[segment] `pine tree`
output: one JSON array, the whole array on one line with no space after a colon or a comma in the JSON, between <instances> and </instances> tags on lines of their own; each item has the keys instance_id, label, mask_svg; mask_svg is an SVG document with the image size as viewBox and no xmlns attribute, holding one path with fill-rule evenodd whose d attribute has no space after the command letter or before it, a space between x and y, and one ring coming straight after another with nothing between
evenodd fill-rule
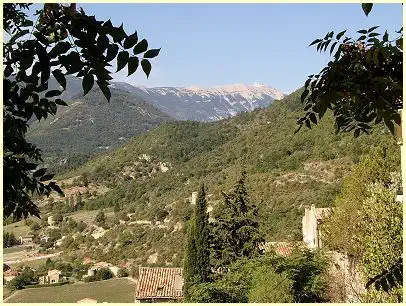
<instances>
[{"instance_id":1,"label":"pine tree","mask_svg":"<svg viewBox=\"0 0 406 306\"><path fill-rule=\"evenodd\" d=\"M202 184L198 196L196 205L195 205L193 217L190 219L187 236L187 243L184 264L185 286L185 296L187 300L187 292L190 287L195 284L205 282L208 280L210 272L210 261L208 220L207 203L204 184Z\"/></svg>"},{"instance_id":2,"label":"pine tree","mask_svg":"<svg viewBox=\"0 0 406 306\"><path fill-rule=\"evenodd\" d=\"M225 268L237 259L243 257L252 258L260 254L259 245L264 242L259 232L259 220L258 209L256 205L251 203L245 185L246 174L244 170L233 191L230 195L223 192L224 201L222 209L216 222L213 226L212 235L212 242L211 246L214 268Z\"/></svg>"}]
</instances>

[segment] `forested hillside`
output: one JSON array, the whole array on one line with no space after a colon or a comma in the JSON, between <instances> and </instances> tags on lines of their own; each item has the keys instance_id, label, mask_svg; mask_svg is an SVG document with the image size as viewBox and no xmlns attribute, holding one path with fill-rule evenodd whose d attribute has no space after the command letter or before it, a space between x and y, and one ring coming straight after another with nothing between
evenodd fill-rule
<instances>
[{"instance_id":1,"label":"forested hillside","mask_svg":"<svg viewBox=\"0 0 406 306\"><path fill-rule=\"evenodd\" d=\"M93 154L102 152L120 146L136 135L147 132L165 121L172 120L169 116L163 113L150 104L130 93L116 89L112 89L112 100L108 103L99 89L94 89L86 95L68 102L68 106L60 109L56 115L41 121L33 121L26 136L44 152L45 162L51 166L51 170L55 171L81 164ZM70 93L74 94L73 88Z\"/></svg>"},{"instance_id":2,"label":"forested hillside","mask_svg":"<svg viewBox=\"0 0 406 306\"><path fill-rule=\"evenodd\" d=\"M136 254L139 261L145 261L150 254L158 253L158 263L177 261L182 257L171 257L176 253L182 256L184 239L183 222L189 218L191 211L189 200L191 193L197 190L199 183L204 182L208 189L209 208L213 206L212 217L216 217L216 205L221 199L221 191L229 191L243 169L247 171L247 187L252 200L260 207L261 231L267 241L281 241L289 239L301 239L301 221L304 206L313 204L317 207L327 207L331 205L340 188L342 180L356 162L374 146L391 138L384 129L377 128L372 135L365 135L355 139L350 135L335 135L332 118L327 118L318 126L310 130L303 129L295 135L296 121L300 114L300 90L265 109L241 114L234 118L212 123L184 122L172 122L164 124L149 133L138 136L117 150L101 155L77 170L65 174L63 178L78 177L84 174L93 183L109 187L110 191L85 203L84 209L97 209L116 206L127 212L135 213L134 218L139 220L166 221L165 225L151 230L140 228L125 235L132 235L131 241L140 241L121 249L111 249L108 256L129 257ZM123 229L118 228L105 239L106 245L116 238L119 242Z\"/></svg>"}]
</instances>

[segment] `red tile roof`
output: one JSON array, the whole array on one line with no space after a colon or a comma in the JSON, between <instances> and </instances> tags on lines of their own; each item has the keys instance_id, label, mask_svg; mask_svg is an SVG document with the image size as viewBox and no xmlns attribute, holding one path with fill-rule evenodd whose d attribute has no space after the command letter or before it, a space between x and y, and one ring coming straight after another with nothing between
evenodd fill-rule
<instances>
[{"instance_id":1,"label":"red tile roof","mask_svg":"<svg viewBox=\"0 0 406 306\"><path fill-rule=\"evenodd\" d=\"M264 250L265 252L269 252L272 250L274 250L278 256L290 256L292 253L292 247L290 243L288 242L266 242L265 244L260 246L260 249Z\"/></svg>"},{"instance_id":2,"label":"red tile roof","mask_svg":"<svg viewBox=\"0 0 406 306\"><path fill-rule=\"evenodd\" d=\"M183 268L171 268L149 267L139 267L139 277L137 285L136 294L136 299L183 299ZM179 281L181 283L174 284Z\"/></svg>"},{"instance_id":3,"label":"red tile roof","mask_svg":"<svg viewBox=\"0 0 406 306\"><path fill-rule=\"evenodd\" d=\"M10 269L6 271L4 271L3 276L17 276L21 274L21 273L15 270L11 269Z\"/></svg>"}]
</instances>

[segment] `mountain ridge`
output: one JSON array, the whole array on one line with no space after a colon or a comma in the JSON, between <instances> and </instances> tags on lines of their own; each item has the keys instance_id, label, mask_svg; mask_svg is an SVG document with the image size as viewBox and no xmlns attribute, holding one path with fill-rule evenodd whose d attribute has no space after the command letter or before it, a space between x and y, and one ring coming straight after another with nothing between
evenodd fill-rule
<instances>
[{"instance_id":1,"label":"mountain ridge","mask_svg":"<svg viewBox=\"0 0 406 306\"><path fill-rule=\"evenodd\" d=\"M224 85L204 88L195 86L179 87L154 87L136 86L123 82L113 82L111 86L117 88L135 93L153 104L162 111L179 120L214 121L223 119L234 116L240 112L251 111L257 108L261 108L266 107L276 100L282 99L286 95L277 89L265 85L253 84L255 85L240 84Z\"/></svg>"}]
</instances>

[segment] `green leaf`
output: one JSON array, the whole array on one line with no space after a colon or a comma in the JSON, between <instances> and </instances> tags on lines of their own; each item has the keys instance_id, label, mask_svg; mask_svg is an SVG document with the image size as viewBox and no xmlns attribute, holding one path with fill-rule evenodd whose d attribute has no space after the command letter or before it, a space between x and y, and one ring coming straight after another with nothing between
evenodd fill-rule
<instances>
[{"instance_id":1,"label":"green leaf","mask_svg":"<svg viewBox=\"0 0 406 306\"><path fill-rule=\"evenodd\" d=\"M64 196L64 192L62 190L55 182L52 182L47 185L57 192L62 196Z\"/></svg>"},{"instance_id":2,"label":"green leaf","mask_svg":"<svg viewBox=\"0 0 406 306\"><path fill-rule=\"evenodd\" d=\"M65 106L69 106L68 105L67 103L60 99L56 99L54 102L59 105Z\"/></svg>"},{"instance_id":3,"label":"green leaf","mask_svg":"<svg viewBox=\"0 0 406 306\"><path fill-rule=\"evenodd\" d=\"M110 19L108 20L105 22L104 21L103 27L110 28L114 27L113 26Z\"/></svg>"},{"instance_id":4,"label":"green leaf","mask_svg":"<svg viewBox=\"0 0 406 306\"><path fill-rule=\"evenodd\" d=\"M368 33L369 33L378 28L380 27L378 26L373 26L375 27L370 27L372 28L368 29Z\"/></svg>"},{"instance_id":5,"label":"green leaf","mask_svg":"<svg viewBox=\"0 0 406 306\"><path fill-rule=\"evenodd\" d=\"M117 61L117 72L124 68L127 64L129 59L129 53L126 51L122 51L118 54Z\"/></svg>"},{"instance_id":6,"label":"green leaf","mask_svg":"<svg viewBox=\"0 0 406 306\"><path fill-rule=\"evenodd\" d=\"M385 31L385 33L383 37L383 42L387 42L389 37L389 35L387 31Z\"/></svg>"},{"instance_id":7,"label":"green leaf","mask_svg":"<svg viewBox=\"0 0 406 306\"><path fill-rule=\"evenodd\" d=\"M313 45L322 41L322 39L317 39L313 41L308 47L312 46Z\"/></svg>"},{"instance_id":8,"label":"green leaf","mask_svg":"<svg viewBox=\"0 0 406 306\"><path fill-rule=\"evenodd\" d=\"M144 58L141 62L141 65L143 70L147 77L148 78L151 71L151 65L149 61L145 59Z\"/></svg>"},{"instance_id":9,"label":"green leaf","mask_svg":"<svg viewBox=\"0 0 406 306\"><path fill-rule=\"evenodd\" d=\"M135 72L138 68L139 64L139 59L136 57L131 57L128 62L128 76L129 76Z\"/></svg>"},{"instance_id":10,"label":"green leaf","mask_svg":"<svg viewBox=\"0 0 406 306\"><path fill-rule=\"evenodd\" d=\"M366 34L369 32L366 30L360 30L356 32L362 34Z\"/></svg>"},{"instance_id":11,"label":"green leaf","mask_svg":"<svg viewBox=\"0 0 406 306\"><path fill-rule=\"evenodd\" d=\"M312 112L309 116L310 120L315 124L317 124L317 119L315 114L313 113Z\"/></svg>"},{"instance_id":12,"label":"green leaf","mask_svg":"<svg viewBox=\"0 0 406 306\"><path fill-rule=\"evenodd\" d=\"M60 85L66 90L66 79L64 75L61 71L62 70L56 69L58 70L54 70L52 73L55 78Z\"/></svg>"},{"instance_id":13,"label":"green leaf","mask_svg":"<svg viewBox=\"0 0 406 306\"><path fill-rule=\"evenodd\" d=\"M382 34L376 33L371 33L370 32L369 37L373 37L381 35Z\"/></svg>"},{"instance_id":14,"label":"green leaf","mask_svg":"<svg viewBox=\"0 0 406 306\"><path fill-rule=\"evenodd\" d=\"M104 52L109 45L109 41L110 42L107 36L108 35L103 35L99 34L99 36L97 40L97 48L101 51L99 52Z\"/></svg>"},{"instance_id":15,"label":"green leaf","mask_svg":"<svg viewBox=\"0 0 406 306\"><path fill-rule=\"evenodd\" d=\"M145 51L144 58L153 58L157 56L158 56L159 52L160 52L161 48L157 49L153 49L149 50L146 52Z\"/></svg>"},{"instance_id":16,"label":"green leaf","mask_svg":"<svg viewBox=\"0 0 406 306\"><path fill-rule=\"evenodd\" d=\"M334 42L331 47L330 51L330 55L332 55L332 54L337 43L338 42Z\"/></svg>"},{"instance_id":17,"label":"green leaf","mask_svg":"<svg viewBox=\"0 0 406 306\"><path fill-rule=\"evenodd\" d=\"M336 39L338 40L345 34L346 30L343 31L337 34Z\"/></svg>"},{"instance_id":18,"label":"green leaf","mask_svg":"<svg viewBox=\"0 0 406 306\"><path fill-rule=\"evenodd\" d=\"M115 27L113 27L110 33L110 34L113 38L113 41L116 43L121 42L124 38L128 37L127 36L123 28L123 24L121 24L121 26L117 28Z\"/></svg>"},{"instance_id":19,"label":"green leaf","mask_svg":"<svg viewBox=\"0 0 406 306\"><path fill-rule=\"evenodd\" d=\"M25 167L27 171L28 170L35 170L37 168L37 164L33 163L27 163Z\"/></svg>"},{"instance_id":20,"label":"green leaf","mask_svg":"<svg viewBox=\"0 0 406 306\"><path fill-rule=\"evenodd\" d=\"M107 50L106 61L109 62L115 58L117 56L119 49L118 45L114 44L111 45L110 44Z\"/></svg>"},{"instance_id":21,"label":"green leaf","mask_svg":"<svg viewBox=\"0 0 406 306\"><path fill-rule=\"evenodd\" d=\"M307 89L305 89L301 95L301 101L303 102L309 93L309 90Z\"/></svg>"},{"instance_id":22,"label":"green leaf","mask_svg":"<svg viewBox=\"0 0 406 306\"><path fill-rule=\"evenodd\" d=\"M59 96L63 93L59 90L51 90L49 91L45 94L46 99L47 98L53 97L58 96Z\"/></svg>"},{"instance_id":23,"label":"green leaf","mask_svg":"<svg viewBox=\"0 0 406 306\"><path fill-rule=\"evenodd\" d=\"M110 102L111 94L109 87L108 89L108 84L107 82L103 82L99 80L96 81L103 94L106 98L108 101L109 102Z\"/></svg>"},{"instance_id":24,"label":"green leaf","mask_svg":"<svg viewBox=\"0 0 406 306\"><path fill-rule=\"evenodd\" d=\"M135 33L129 36L124 40L124 44L123 45L125 49L128 49L133 47L138 41L137 31Z\"/></svg>"},{"instance_id":25,"label":"green leaf","mask_svg":"<svg viewBox=\"0 0 406 306\"><path fill-rule=\"evenodd\" d=\"M379 281L382 288L385 292L388 292L389 291L389 287L387 282L386 279L387 278L383 278Z\"/></svg>"},{"instance_id":26,"label":"green leaf","mask_svg":"<svg viewBox=\"0 0 406 306\"><path fill-rule=\"evenodd\" d=\"M368 16L372 9L373 5L373 3L362 3L362 8L366 16Z\"/></svg>"},{"instance_id":27,"label":"green leaf","mask_svg":"<svg viewBox=\"0 0 406 306\"><path fill-rule=\"evenodd\" d=\"M94 76L92 74L88 73L89 74L85 74L84 79L83 77L82 85L84 93L85 96L92 88L94 84Z\"/></svg>"},{"instance_id":28,"label":"green leaf","mask_svg":"<svg viewBox=\"0 0 406 306\"><path fill-rule=\"evenodd\" d=\"M54 174L48 174L43 176L38 180L42 182L45 181L51 180L54 176Z\"/></svg>"},{"instance_id":29,"label":"green leaf","mask_svg":"<svg viewBox=\"0 0 406 306\"><path fill-rule=\"evenodd\" d=\"M29 31L27 30L23 30L18 32L13 36L12 36L9 42L12 43L14 43L16 40L29 33Z\"/></svg>"},{"instance_id":30,"label":"green leaf","mask_svg":"<svg viewBox=\"0 0 406 306\"><path fill-rule=\"evenodd\" d=\"M22 26L27 27L33 26L33 21L29 20L25 20L22 24Z\"/></svg>"},{"instance_id":31,"label":"green leaf","mask_svg":"<svg viewBox=\"0 0 406 306\"><path fill-rule=\"evenodd\" d=\"M367 38L365 37L367 36L363 35L359 37L358 40L359 41L365 40Z\"/></svg>"},{"instance_id":32,"label":"green leaf","mask_svg":"<svg viewBox=\"0 0 406 306\"><path fill-rule=\"evenodd\" d=\"M392 134L393 136L395 133L395 127L392 121L386 118L384 118L384 122L385 124L388 128Z\"/></svg>"},{"instance_id":33,"label":"green leaf","mask_svg":"<svg viewBox=\"0 0 406 306\"><path fill-rule=\"evenodd\" d=\"M7 65L4 70L4 75L6 78L10 76L13 72L14 71L11 65Z\"/></svg>"},{"instance_id":34,"label":"green leaf","mask_svg":"<svg viewBox=\"0 0 406 306\"><path fill-rule=\"evenodd\" d=\"M146 51L148 48L148 44L147 40L144 39L142 40L135 46L133 50L135 56L136 55Z\"/></svg>"},{"instance_id":35,"label":"green leaf","mask_svg":"<svg viewBox=\"0 0 406 306\"><path fill-rule=\"evenodd\" d=\"M47 169L46 168L42 168L38 170L33 173L33 177L40 177L44 175Z\"/></svg>"},{"instance_id":36,"label":"green leaf","mask_svg":"<svg viewBox=\"0 0 406 306\"><path fill-rule=\"evenodd\" d=\"M71 49L71 44L68 42L63 41L58 43L51 49L50 53L49 51L49 56L52 58L56 57L67 52Z\"/></svg>"},{"instance_id":37,"label":"green leaf","mask_svg":"<svg viewBox=\"0 0 406 306\"><path fill-rule=\"evenodd\" d=\"M399 49L403 50L403 38L398 38L400 39L396 40L396 45Z\"/></svg>"}]
</instances>

